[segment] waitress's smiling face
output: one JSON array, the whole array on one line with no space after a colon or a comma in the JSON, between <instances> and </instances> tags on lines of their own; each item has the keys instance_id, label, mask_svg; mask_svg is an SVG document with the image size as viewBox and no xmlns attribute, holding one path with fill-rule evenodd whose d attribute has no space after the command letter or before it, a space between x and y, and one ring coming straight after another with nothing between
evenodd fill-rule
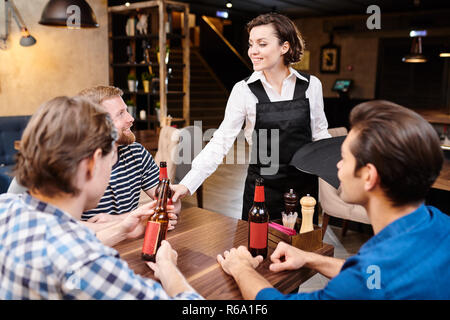
<instances>
[{"instance_id":1,"label":"waitress's smiling face","mask_svg":"<svg viewBox=\"0 0 450 320\"><path fill-rule=\"evenodd\" d=\"M254 71L261 71L268 70L284 65L283 55L289 50L289 44L287 41L280 45L280 41L272 24L265 25L262 25L252 28L249 35L249 45L248 54L253 64Z\"/></svg>"}]
</instances>

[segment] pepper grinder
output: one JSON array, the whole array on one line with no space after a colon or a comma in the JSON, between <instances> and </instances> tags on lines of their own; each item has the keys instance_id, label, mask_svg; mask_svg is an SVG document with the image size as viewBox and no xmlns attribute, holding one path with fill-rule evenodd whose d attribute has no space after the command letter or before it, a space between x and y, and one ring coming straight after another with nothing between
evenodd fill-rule
<instances>
[{"instance_id":1,"label":"pepper grinder","mask_svg":"<svg viewBox=\"0 0 450 320\"><path fill-rule=\"evenodd\" d=\"M308 194L307 195L307 196L302 197L300 201L300 203L302 207L301 212L302 210L302 223L300 231L300 233L304 233L309 232L314 230L313 225L313 221L314 209L316 202L316 200Z\"/></svg>"},{"instance_id":2,"label":"pepper grinder","mask_svg":"<svg viewBox=\"0 0 450 320\"><path fill-rule=\"evenodd\" d=\"M286 214L293 214L296 210L297 205L298 201L298 197L297 193L295 193L293 189L290 189L290 191L285 193L284 195L285 211Z\"/></svg>"},{"instance_id":3,"label":"pepper grinder","mask_svg":"<svg viewBox=\"0 0 450 320\"><path fill-rule=\"evenodd\" d=\"M294 230L297 219L298 213L297 215L296 209L298 201L298 195L292 190L294 189L290 189L290 192L284 193L285 212L282 213L282 222L284 226L290 228Z\"/></svg>"}]
</instances>

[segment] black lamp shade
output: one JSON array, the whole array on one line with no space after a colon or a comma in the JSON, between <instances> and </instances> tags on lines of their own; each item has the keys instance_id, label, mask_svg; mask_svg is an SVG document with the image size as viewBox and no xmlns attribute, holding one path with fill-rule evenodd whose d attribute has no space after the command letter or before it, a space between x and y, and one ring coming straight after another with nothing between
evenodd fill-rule
<instances>
[{"instance_id":1,"label":"black lamp shade","mask_svg":"<svg viewBox=\"0 0 450 320\"><path fill-rule=\"evenodd\" d=\"M411 51L411 53L406 55L402 58L402 61L406 63L423 63L427 62L427 58L422 54L422 44L421 37L413 37Z\"/></svg>"},{"instance_id":2,"label":"black lamp shade","mask_svg":"<svg viewBox=\"0 0 450 320\"><path fill-rule=\"evenodd\" d=\"M26 37L22 37L20 40L20 45L26 47L34 45L36 43L36 39L34 37L30 36Z\"/></svg>"},{"instance_id":3,"label":"black lamp shade","mask_svg":"<svg viewBox=\"0 0 450 320\"><path fill-rule=\"evenodd\" d=\"M34 45L36 43L36 39L32 36L29 33L26 27L23 27L21 31L22 35L20 41L20 45L26 47Z\"/></svg>"},{"instance_id":4,"label":"black lamp shade","mask_svg":"<svg viewBox=\"0 0 450 320\"><path fill-rule=\"evenodd\" d=\"M96 17L92 9L89 5L85 0L50 0L45 7L42 13L39 23L43 25L67 27L68 19L72 14L69 10L69 15L67 12L67 7L74 5L80 7L80 28L92 28L99 27Z\"/></svg>"}]
</instances>

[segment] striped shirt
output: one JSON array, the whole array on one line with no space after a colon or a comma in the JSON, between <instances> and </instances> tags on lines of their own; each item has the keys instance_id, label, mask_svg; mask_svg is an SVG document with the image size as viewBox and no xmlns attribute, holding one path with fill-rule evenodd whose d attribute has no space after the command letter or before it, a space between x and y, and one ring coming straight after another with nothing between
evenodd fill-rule
<instances>
[{"instance_id":1,"label":"striped shirt","mask_svg":"<svg viewBox=\"0 0 450 320\"><path fill-rule=\"evenodd\" d=\"M141 189L145 191L157 185L159 181L159 169L150 153L140 144L135 142L129 145L123 145L118 147L118 161L112 168L110 180L105 192L96 208L83 213L81 219L87 220L97 214L101 213L117 215L127 213L134 210L138 207Z\"/></svg>"},{"instance_id":2,"label":"striped shirt","mask_svg":"<svg viewBox=\"0 0 450 320\"><path fill-rule=\"evenodd\" d=\"M91 230L83 225L69 214L50 204L40 201L26 193L20 194L4 194L0 196L0 300L21 299L164 299L203 299L192 288L173 297L169 296L158 282L136 275L124 260L121 260L117 251L102 244Z\"/></svg>"}]
</instances>

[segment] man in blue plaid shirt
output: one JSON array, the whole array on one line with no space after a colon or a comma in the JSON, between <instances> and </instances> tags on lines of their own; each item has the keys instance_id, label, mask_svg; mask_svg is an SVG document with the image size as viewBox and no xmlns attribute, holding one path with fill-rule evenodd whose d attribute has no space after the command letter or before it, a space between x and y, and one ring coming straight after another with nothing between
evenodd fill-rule
<instances>
[{"instance_id":1,"label":"man in blue plaid shirt","mask_svg":"<svg viewBox=\"0 0 450 320\"><path fill-rule=\"evenodd\" d=\"M163 241L156 258L156 262L148 264L162 284L136 275L120 257L115 250L102 244L97 238L94 232L79 222L82 212L96 207L108 183L112 166L115 160L117 132L108 114L84 98L58 97L42 105L30 121L23 135L15 172L19 183L30 191L22 194L3 194L0 198L0 299L202 299L188 284L176 266L177 254L167 241ZM118 233L124 238L133 237L142 223L152 212L141 210L129 215L121 224L122 231Z\"/></svg>"}]
</instances>

